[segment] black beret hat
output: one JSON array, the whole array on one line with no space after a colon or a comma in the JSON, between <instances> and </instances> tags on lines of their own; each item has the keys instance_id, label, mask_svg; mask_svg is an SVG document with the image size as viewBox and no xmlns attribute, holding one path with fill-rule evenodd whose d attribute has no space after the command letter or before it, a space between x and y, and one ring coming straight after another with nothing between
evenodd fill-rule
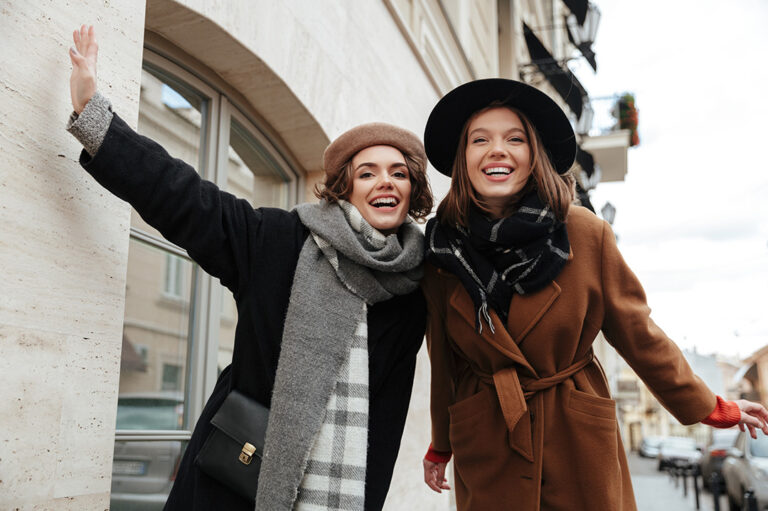
<instances>
[{"instance_id":1,"label":"black beret hat","mask_svg":"<svg viewBox=\"0 0 768 511\"><path fill-rule=\"evenodd\" d=\"M573 163L577 152L577 145L574 132L566 115L556 102L543 92L527 84L514 80L494 78L468 82L452 90L439 100L429 116L425 129L424 140L427 156L434 167L443 174L451 177L453 165L461 134L464 126L474 113L497 101L522 112L530 121L538 132L555 170L561 174L569 170Z\"/></svg>"}]
</instances>

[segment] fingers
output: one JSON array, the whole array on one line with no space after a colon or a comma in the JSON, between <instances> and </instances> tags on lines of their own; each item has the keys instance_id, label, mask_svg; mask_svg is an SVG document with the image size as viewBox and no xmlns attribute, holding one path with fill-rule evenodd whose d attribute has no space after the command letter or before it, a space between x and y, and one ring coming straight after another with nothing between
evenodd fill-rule
<instances>
[{"instance_id":1,"label":"fingers","mask_svg":"<svg viewBox=\"0 0 768 511\"><path fill-rule=\"evenodd\" d=\"M768 410L762 404L744 400L737 400L736 403L741 411L740 426L741 431L745 431L744 424L749 429L750 435L756 438L756 429L760 429L764 434L768 435Z\"/></svg>"},{"instance_id":2,"label":"fingers","mask_svg":"<svg viewBox=\"0 0 768 511\"><path fill-rule=\"evenodd\" d=\"M73 40L75 44L75 47L80 54L87 55L91 49L96 49L95 28L91 25L90 27L84 24L73 32Z\"/></svg>"},{"instance_id":3,"label":"fingers","mask_svg":"<svg viewBox=\"0 0 768 511\"><path fill-rule=\"evenodd\" d=\"M450 490L450 486L447 484L447 480L444 478L446 463L434 463L425 459L423 460L424 474L424 480L430 489L438 493L442 493L442 490Z\"/></svg>"}]
</instances>

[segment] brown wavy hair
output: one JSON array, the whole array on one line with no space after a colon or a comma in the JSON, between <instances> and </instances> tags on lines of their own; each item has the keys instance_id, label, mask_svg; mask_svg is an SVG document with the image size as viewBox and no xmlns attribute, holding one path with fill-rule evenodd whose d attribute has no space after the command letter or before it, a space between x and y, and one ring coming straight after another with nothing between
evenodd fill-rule
<instances>
[{"instance_id":1,"label":"brown wavy hair","mask_svg":"<svg viewBox=\"0 0 768 511\"><path fill-rule=\"evenodd\" d=\"M494 108L506 108L518 115L524 127L531 154L530 164L531 168L531 176L521 192L510 198L510 203L505 215L513 214L517 201L531 190L535 189L540 199L552 209L558 220L565 221L569 208L575 197L575 180L570 169L562 175L556 172L538 132L528 118L520 111L499 102L494 102L474 113L464 125L459 141L452 169L452 178L449 192L439 205L436 214L438 221L446 225L468 227L468 209L473 205L485 213L492 212L472 187L466 163L467 136L469 125L480 114Z\"/></svg>"},{"instance_id":2,"label":"brown wavy hair","mask_svg":"<svg viewBox=\"0 0 768 511\"><path fill-rule=\"evenodd\" d=\"M419 223L423 223L433 208L433 197L431 189L426 173L426 162L421 158L401 150L408 168L411 185L411 190L408 214ZM333 204L339 200L347 200L352 190L354 170L352 166L353 157L343 164L338 172L333 173L325 172L325 182L315 184L314 195L320 199L324 199Z\"/></svg>"}]
</instances>

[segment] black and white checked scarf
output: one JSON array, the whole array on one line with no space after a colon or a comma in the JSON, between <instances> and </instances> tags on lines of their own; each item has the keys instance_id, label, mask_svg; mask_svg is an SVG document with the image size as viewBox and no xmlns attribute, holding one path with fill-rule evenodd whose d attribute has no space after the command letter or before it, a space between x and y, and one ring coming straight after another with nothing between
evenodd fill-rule
<instances>
[{"instance_id":1,"label":"black and white checked scarf","mask_svg":"<svg viewBox=\"0 0 768 511\"><path fill-rule=\"evenodd\" d=\"M319 204L302 204L295 209L310 233L299 256L285 323L256 498L256 509L260 511L321 510L364 510L369 394L368 388L367 306L416 290L422 274L423 236L418 228L410 222L402 225L398 234L385 236L367 223L355 207L343 201L335 205L323 201Z\"/></svg>"},{"instance_id":2,"label":"black and white checked scarf","mask_svg":"<svg viewBox=\"0 0 768 511\"><path fill-rule=\"evenodd\" d=\"M565 224L558 221L550 208L541 201L536 192L532 191L521 200L518 210L511 216L495 220L489 219L473 207L469 214L467 230L459 226L451 227L441 224L434 218L429 221L426 228L426 259L436 266L445 269L459 278L470 295L476 308L476 325L478 332L482 332L482 319L494 331L488 311L489 305L506 325L512 294L527 294L543 288L559 274L569 257L570 248Z\"/></svg>"}]
</instances>

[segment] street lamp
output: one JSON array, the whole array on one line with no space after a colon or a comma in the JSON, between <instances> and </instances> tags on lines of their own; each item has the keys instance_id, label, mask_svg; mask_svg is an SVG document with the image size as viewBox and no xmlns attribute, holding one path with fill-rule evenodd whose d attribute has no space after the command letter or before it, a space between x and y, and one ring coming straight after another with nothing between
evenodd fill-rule
<instances>
[{"instance_id":1,"label":"street lamp","mask_svg":"<svg viewBox=\"0 0 768 511\"><path fill-rule=\"evenodd\" d=\"M611 225L613 224L615 217L616 209L610 202L606 202L600 211L603 218Z\"/></svg>"},{"instance_id":2,"label":"street lamp","mask_svg":"<svg viewBox=\"0 0 768 511\"><path fill-rule=\"evenodd\" d=\"M596 71L596 65L595 54L591 47L595 40L598 27L601 15L600 11L594 4L590 3L583 24L579 24L577 17L573 14L567 17L566 21L569 37L572 42L581 52L594 70Z\"/></svg>"}]
</instances>

